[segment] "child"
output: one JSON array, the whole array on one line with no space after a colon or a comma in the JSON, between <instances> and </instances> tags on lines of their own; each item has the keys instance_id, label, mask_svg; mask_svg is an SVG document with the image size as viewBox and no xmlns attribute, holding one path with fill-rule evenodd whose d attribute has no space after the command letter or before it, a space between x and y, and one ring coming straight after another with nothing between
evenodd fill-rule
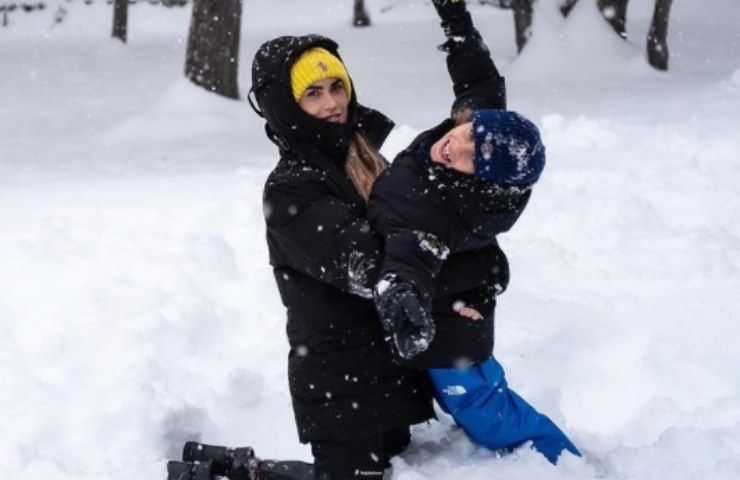
<instances>
[{"instance_id":1,"label":"child","mask_svg":"<svg viewBox=\"0 0 740 480\"><path fill-rule=\"evenodd\" d=\"M392 350L401 363L428 368L438 402L476 442L492 449L512 449L528 440L554 464L563 449L580 456L578 450L551 420L538 412L507 387L503 370L487 350L487 358L481 358L480 348L470 356L462 354L457 332L448 328L439 312L446 307L437 303L435 284L443 264L450 254L496 246L496 235L509 229L516 221L528 202L532 187L541 174L546 159L537 128L528 120L513 112L505 111L505 87L466 11L464 1L434 1L447 35L448 66L457 96L451 119L420 135L377 180L370 196L368 217L374 230L385 238L385 255L375 293L376 304ZM457 299L451 306L470 323L493 322L494 296L505 288L505 281L479 298ZM441 327L445 334L435 336Z\"/></svg>"}]
</instances>

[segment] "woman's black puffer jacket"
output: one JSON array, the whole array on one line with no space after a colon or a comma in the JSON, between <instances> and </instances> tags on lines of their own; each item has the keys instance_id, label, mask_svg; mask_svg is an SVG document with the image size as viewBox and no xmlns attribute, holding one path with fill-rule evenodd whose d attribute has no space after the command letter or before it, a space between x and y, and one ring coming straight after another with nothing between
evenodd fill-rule
<instances>
[{"instance_id":1,"label":"woman's black puffer jacket","mask_svg":"<svg viewBox=\"0 0 740 480\"><path fill-rule=\"evenodd\" d=\"M387 348L371 294L382 258L382 243L367 222L367 206L345 174L344 165L351 128L359 128L378 149L394 125L383 114L358 105L354 92L350 103L350 121L347 125L328 124L303 112L293 98L290 88L290 65L307 49L318 45L337 55L335 43L323 37L311 35L302 37L283 37L264 44L255 56L252 89L266 120L266 133L280 149L280 160L265 184L264 199L270 259L282 300L287 309L287 334L291 348L288 363L290 389L299 436L302 442L332 439L349 439L378 434L392 428L419 423L435 416L425 372L396 364ZM454 255L440 273L438 290L458 294L476 294L488 288L497 258L493 249ZM492 324L486 341L489 346L492 340Z\"/></svg>"},{"instance_id":2,"label":"woman's black puffer jacket","mask_svg":"<svg viewBox=\"0 0 740 480\"><path fill-rule=\"evenodd\" d=\"M421 422L433 417L430 395L422 372L395 365L384 342L380 325L369 291L381 255L379 241L367 224L365 203L344 172L349 125L330 125L303 112L293 98L290 89L290 65L307 49L318 45L336 54L336 43L319 36L281 37L261 46L253 65L253 91L267 121L267 134L280 148L280 160L267 179L264 191L264 202L270 259L282 300L287 309L287 333L291 349L289 356L289 383L299 436L302 442L332 439L348 439L377 434L389 429ZM350 116L378 148L393 127L392 122L381 114L358 105L353 94Z\"/></svg>"}]
</instances>

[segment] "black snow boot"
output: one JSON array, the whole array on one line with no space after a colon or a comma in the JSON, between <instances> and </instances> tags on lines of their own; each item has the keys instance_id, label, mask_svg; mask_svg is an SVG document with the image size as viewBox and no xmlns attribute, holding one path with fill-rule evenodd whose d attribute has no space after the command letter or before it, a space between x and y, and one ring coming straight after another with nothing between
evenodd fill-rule
<instances>
[{"instance_id":1,"label":"black snow boot","mask_svg":"<svg viewBox=\"0 0 740 480\"><path fill-rule=\"evenodd\" d=\"M167 465L168 475L167 480L211 480L211 462L191 462L169 461Z\"/></svg>"},{"instance_id":2,"label":"black snow boot","mask_svg":"<svg viewBox=\"0 0 740 480\"><path fill-rule=\"evenodd\" d=\"M206 462L210 464L210 475L229 477L230 480L251 480L254 476L254 471L258 461L254 454L253 449L249 447L235 448L234 449L221 446L216 446L192 442L186 442L183 449L182 459L186 462Z\"/></svg>"}]
</instances>

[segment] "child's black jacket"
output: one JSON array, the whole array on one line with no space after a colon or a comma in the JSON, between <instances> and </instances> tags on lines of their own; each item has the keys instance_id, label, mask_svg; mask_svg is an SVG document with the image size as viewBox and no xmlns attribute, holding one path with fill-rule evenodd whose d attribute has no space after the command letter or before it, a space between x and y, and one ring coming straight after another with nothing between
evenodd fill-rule
<instances>
[{"instance_id":1,"label":"child's black jacket","mask_svg":"<svg viewBox=\"0 0 740 480\"><path fill-rule=\"evenodd\" d=\"M531 193L531 188L502 187L476 180L471 176L452 171L431 162L427 149L454 126L454 121L447 120L435 128L421 134L376 181L369 201L368 218L374 230L385 238L385 255L380 274L393 273L414 285L420 295L432 297L432 315L436 323L437 333L428 350L411 360L401 360L404 364L425 367L449 367L460 361L482 361L490 355L493 345L493 317L496 295L507 287L509 276L507 259L497 244L496 235L506 231L514 224L526 206ZM475 290L475 295L449 295L444 290L447 280L439 281L438 274L446 259L445 249L452 253L479 251L482 263L493 262L488 287ZM474 321L459 316L454 310L461 302L482 312L484 320Z\"/></svg>"},{"instance_id":2,"label":"child's black jacket","mask_svg":"<svg viewBox=\"0 0 740 480\"><path fill-rule=\"evenodd\" d=\"M451 118L418 136L409 147L398 155L391 166L376 180L368 206L368 218L374 230L384 237L384 258L379 277L390 272L413 284L424 300L432 302L432 314L437 332L428 349L410 360L396 359L401 364L426 368L451 366L460 361L484 361L493 350L495 295L506 289L509 279L508 260L496 242L496 235L508 230L516 221L526 206L531 193L531 188L502 187L486 183L430 162L429 147L460 122ZM452 118L463 118L465 112L481 108L506 109L506 92L504 79L496 69L479 34L472 26L469 16L465 15L446 25L449 40L440 48L448 52L447 62L456 99L452 109ZM490 280L463 294L446 291L450 284L445 272L460 252L478 257L481 264L490 265ZM472 321L457 314L454 309L461 302L476 309L484 316L483 320ZM448 248L452 255L446 262L437 242ZM430 242L430 234L437 240Z\"/></svg>"}]
</instances>

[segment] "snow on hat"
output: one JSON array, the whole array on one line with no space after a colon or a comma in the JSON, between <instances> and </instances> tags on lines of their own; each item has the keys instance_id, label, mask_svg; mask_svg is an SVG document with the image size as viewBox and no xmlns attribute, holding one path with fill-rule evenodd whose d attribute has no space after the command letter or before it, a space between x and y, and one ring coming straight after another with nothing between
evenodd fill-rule
<instances>
[{"instance_id":1,"label":"snow on hat","mask_svg":"<svg viewBox=\"0 0 740 480\"><path fill-rule=\"evenodd\" d=\"M337 78L342 80L343 87L346 93L348 98L351 98L351 84L348 73L342 61L326 49L319 47L315 47L307 50L296 60L291 69L291 84L292 92L296 101L299 101L309 86L318 81L327 78Z\"/></svg>"},{"instance_id":2,"label":"snow on hat","mask_svg":"<svg viewBox=\"0 0 740 480\"><path fill-rule=\"evenodd\" d=\"M518 185L528 185L537 181L544 167L545 161L545 151L538 129L532 122L515 112L502 110L486 109L473 112L473 134L475 146L474 165L476 178L494 183Z\"/></svg>"}]
</instances>

